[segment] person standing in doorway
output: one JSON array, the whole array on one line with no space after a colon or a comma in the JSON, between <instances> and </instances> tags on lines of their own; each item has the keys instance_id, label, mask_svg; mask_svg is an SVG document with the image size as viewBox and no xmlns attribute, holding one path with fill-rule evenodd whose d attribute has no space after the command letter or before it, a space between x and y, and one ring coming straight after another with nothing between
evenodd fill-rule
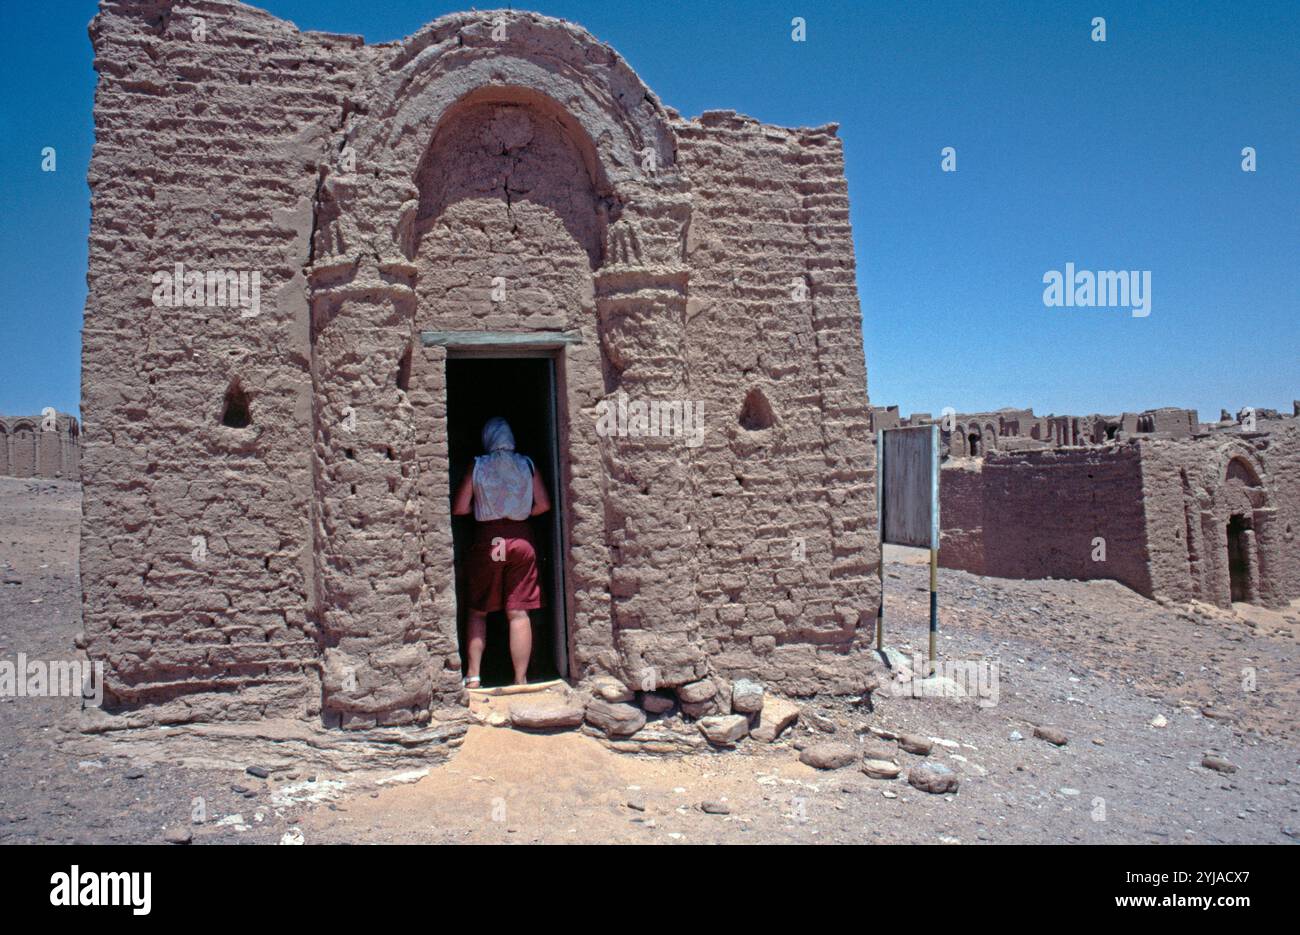
<instances>
[{"instance_id":1,"label":"person standing in doorway","mask_svg":"<svg viewBox=\"0 0 1300 935\"><path fill-rule=\"evenodd\" d=\"M509 624L509 640L515 683L525 685L533 642L529 611L543 607L536 553L529 517L548 512L551 502L539 472L530 458L516 452L512 430L504 417L489 418L481 433L485 454L477 457L456 491L452 507L453 515L475 515L476 529L467 564L468 603L466 687L477 688L481 684L480 667L486 640L486 616L493 611L505 611Z\"/></svg>"}]
</instances>

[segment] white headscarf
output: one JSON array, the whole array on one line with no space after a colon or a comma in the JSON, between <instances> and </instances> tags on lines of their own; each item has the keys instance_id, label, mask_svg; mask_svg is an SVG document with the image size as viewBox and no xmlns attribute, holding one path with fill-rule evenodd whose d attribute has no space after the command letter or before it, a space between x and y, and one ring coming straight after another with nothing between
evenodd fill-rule
<instances>
[{"instance_id":1,"label":"white headscarf","mask_svg":"<svg viewBox=\"0 0 1300 935\"><path fill-rule=\"evenodd\" d=\"M512 431L505 418L495 417L488 420L482 431L483 448L488 453L476 458L473 471L474 509L476 521L488 521L505 518L524 521L531 513L533 502L533 464L530 459L514 451L515 444Z\"/></svg>"}]
</instances>

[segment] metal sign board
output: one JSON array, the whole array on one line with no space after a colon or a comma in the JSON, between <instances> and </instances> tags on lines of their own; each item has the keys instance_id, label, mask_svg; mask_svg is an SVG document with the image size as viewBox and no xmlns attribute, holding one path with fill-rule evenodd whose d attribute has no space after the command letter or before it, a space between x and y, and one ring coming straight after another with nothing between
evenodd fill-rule
<instances>
[{"instance_id":1,"label":"metal sign board","mask_svg":"<svg viewBox=\"0 0 1300 935\"><path fill-rule=\"evenodd\" d=\"M877 475L881 536L882 543L935 549L939 547L939 429L936 424L885 429L878 432L877 457Z\"/></svg>"}]
</instances>

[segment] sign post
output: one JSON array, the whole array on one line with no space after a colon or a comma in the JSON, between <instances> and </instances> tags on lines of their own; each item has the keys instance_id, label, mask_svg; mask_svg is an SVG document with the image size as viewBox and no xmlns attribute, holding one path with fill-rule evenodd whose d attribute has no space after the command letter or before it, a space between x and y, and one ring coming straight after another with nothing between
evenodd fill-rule
<instances>
[{"instance_id":1,"label":"sign post","mask_svg":"<svg viewBox=\"0 0 1300 935\"><path fill-rule=\"evenodd\" d=\"M881 552L879 568L880 594L877 615L877 649L883 651L884 609L884 545L892 544L929 549L929 658L932 670L937 659L938 609L938 554L940 534L939 509L939 426L933 424L879 430L877 434L877 501Z\"/></svg>"}]
</instances>

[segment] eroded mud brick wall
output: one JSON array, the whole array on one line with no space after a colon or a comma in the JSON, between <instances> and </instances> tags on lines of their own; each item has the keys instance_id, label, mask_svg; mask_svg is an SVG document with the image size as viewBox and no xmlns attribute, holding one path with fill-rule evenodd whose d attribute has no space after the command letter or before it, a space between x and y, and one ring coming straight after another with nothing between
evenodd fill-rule
<instances>
[{"instance_id":1,"label":"eroded mud brick wall","mask_svg":"<svg viewBox=\"0 0 1300 935\"><path fill-rule=\"evenodd\" d=\"M180 719L306 713L319 701L309 575L311 526L311 387L303 267L309 260L312 209L330 128L340 123L361 44L355 38L304 34L267 14L230 2L109 2L89 27L99 79L95 101L96 139L90 170L92 221L84 334L82 409L85 425L82 561L86 631L91 656L107 661L109 701L127 706L185 696L169 715ZM261 309L154 305L154 272L172 272L178 262L188 270L258 271ZM239 429L221 424L227 393L246 391L252 424Z\"/></svg>"},{"instance_id":2,"label":"eroded mud brick wall","mask_svg":"<svg viewBox=\"0 0 1300 935\"><path fill-rule=\"evenodd\" d=\"M1018 453L988 453L978 473L946 468L941 472L941 521L944 542L964 543L948 555L941 544L940 561L944 566L974 569L982 566L984 575L1015 578L1113 579L1144 595L1152 596L1152 583L1147 550L1147 521L1140 452L1135 444L1103 449L1057 449ZM982 518L982 535L964 525ZM1100 555L1098 539L1104 544L1104 560L1093 558ZM958 508L946 512L945 506L956 503Z\"/></svg>"},{"instance_id":3,"label":"eroded mud brick wall","mask_svg":"<svg viewBox=\"0 0 1300 935\"><path fill-rule=\"evenodd\" d=\"M786 131L727 113L686 121L666 110L614 51L562 20L506 11L449 15L401 42L366 48L357 38L311 34L237 3L105 2L91 30L99 73L83 406L89 437L82 564L89 652L109 663L111 701L168 719L299 715L350 728L420 723L460 694L449 489L445 347L422 345L421 331L570 332L580 337L559 354L561 475L570 547L567 562L570 675L617 674L636 687L674 687L710 674L758 676L787 693L863 690L874 665L866 650L876 602L873 461L842 152L832 128ZM151 275L182 263L190 270L258 270L261 310L156 306ZM618 401L703 403L703 441L598 434L598 405Z\"/></svg>"},{"instance_id":4,"label":"eroded mud brick wall","mask_svg":"<svg viewBox=\"0 0 1300 935\"><path fill-rule=\"evenodd\" d=\"M730 112L710 112L677 129L682 163L692 182L693 212L687 250L691 273L686 325L691 395L704 401L707 432L693 459L698 490L701 633L718 669L729 675L755 674L788 693L861 689L861 670L849 654L871 640L877 599L874 464L842 147L833 127L794 130L772 127Z\"/></svg>"},{"instance_id":5,"label":"eroded mud brick wall","mask_svg":"<svg viewBox=\"0 0 1300 935\"><path fill-rule=\"evenodd\" d=\"M1226 607L1234 599L1276 607L1300 596L1300 428L1295 419L1260 421L1258 433L1216 434L1175 441L1143 441L1141 448L1154 593L1178 600L1200 600ZM1246 593L1233 598L1228 529L1235 515L1242 524L1239 573Z\"/></svg>"},{"instance_id":6,"label":"eroded mud brick wall","mask_svg":"<svg viewBox=\"0 0 1300 935\"><path fill-rule=\"evenodd\" d=\"M941 471L940 492L940 510L941 528L940 559L944 567L961 569L979 575L984 575L984 480L981 460L962 460L944 466Z\"/></svg>"},{"instance_id":7,"label":"eroded mud brick wall","mask_svg":"<svg viewBox=\"0 0 1300 935\"><path fill-rule=\"evenodd\" d=\"M1293 418L1284 422L1265 422L1265 426L1271 433L1271 439L1263 455L1277 509L1274 540L1279 545L1275 578L1278 584L1277 597L1288 601L1300 598L1300 420Z\"/></svg>"}]
</instances>

